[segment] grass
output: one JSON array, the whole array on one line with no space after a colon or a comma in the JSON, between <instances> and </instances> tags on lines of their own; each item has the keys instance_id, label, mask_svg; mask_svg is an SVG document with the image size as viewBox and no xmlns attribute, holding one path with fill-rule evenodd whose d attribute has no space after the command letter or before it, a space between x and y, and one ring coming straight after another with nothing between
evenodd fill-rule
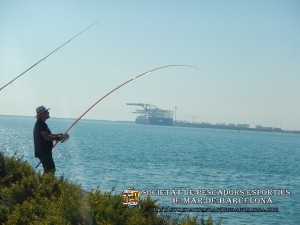
<instances>
[{"instance_id":1,"label":"grass","mask_svg":"<svg viewBox=\"0 0 300 225\"><path fill-rule=\"evenodd\" d=\"M113 195L112 192L103 193L98 189L88 192L84 191L81 186L70 181L62 176L58 178L51 175L42 175L36 172L29 164L14 156L8 158L0 151L0 224L16 225L33 224L45 225L68 224L73 225L77 224L88 225L92 224L115 225L214 225L214 221L210 215L207 219L186 216L184 217L179 217L173 214L163 214L155 212L155 208L159 205L149 197L140 201L138 207L130 208L123 206L123 200L122 195ZM222 224L219 220L217 224Z\"/></svg>"}]
</instances>

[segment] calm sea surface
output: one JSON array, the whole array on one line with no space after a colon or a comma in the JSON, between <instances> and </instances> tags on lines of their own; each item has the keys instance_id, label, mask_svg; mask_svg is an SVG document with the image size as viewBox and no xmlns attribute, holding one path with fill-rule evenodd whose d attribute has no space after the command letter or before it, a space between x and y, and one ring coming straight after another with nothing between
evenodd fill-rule
<instances>
[{"instance_id":1,"label":"calm sea surface","mask_svg":"<svg viewBox=\"0 0 300 225\"><path fill-rule=\"evenodd\" d=\"M273 133L237 131L209 129L147 126L123 123L82 120L70 131L70 141L57 145L53 152L57 170L56 176L62 175L79 184L88 191L98 188L103 191L109 191L115 186L114 193L119 194L130 186L140 190L164 190L182 190L180 196L150 196L158 200L162 206L183 207L262 207L266 208L277 207L280 212L248 212L198 213L199 216L211 214L216 221L222 216L222 224L300 224L300 135ZM32 131L36 118L0 116L0 150L7 155L12 155L16 153L35 167L39 161L34 158ZM214 198L218 201L222 198L232 198L272 199L268 204L213 204L206 203L207 198ZM75 121L70 119L57 119L51 118L46 122L53 133L63 132ZM239 195L221 196L196 195L197 190L236 190ZM265 191L260 195L246 195L246 190L283 190L284 195L267 195ZM188 197L191 203L193 198L202 198L204 202L200 204L184 204ZM181 197L180 204L170 204L170 197ZM194 190L194 195L184 196L183 190ZM36 171L42 171L41 165Z\"/></svg>"}]
</instances>

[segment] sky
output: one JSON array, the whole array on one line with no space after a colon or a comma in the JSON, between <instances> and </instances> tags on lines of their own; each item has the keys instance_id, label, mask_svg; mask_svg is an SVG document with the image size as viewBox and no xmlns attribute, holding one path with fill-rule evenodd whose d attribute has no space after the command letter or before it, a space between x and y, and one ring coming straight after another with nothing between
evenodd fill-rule
<instances>
[{"instance_id":1,"label":"sky","mask_svg":"<svg viewBox=\"0 0 300 225\"><path fill-rule=\"evenodd\" d=\"M170 67L156 71L133 81L107 97L85 115L86 119L134 121L136 114L131 113L140 108L126 105L126 103L148 103L163 109L173 110L177 107L176 120L200 122L245 124L278 127L287 130L300 130L300 0L229 0L225 1L191 0L113 1L53 0L49 1L27 0L0 0L0 88L92 23L99 22L70 42L2 90L0 92L0 115L10 115L35 116L35 108L42 105L50 109L50 117L77 118L98 100L119 85L133 77L157 67L173 64L187 64L201 68L201 70L185 67Z\"/></svg>"}]
</instances>

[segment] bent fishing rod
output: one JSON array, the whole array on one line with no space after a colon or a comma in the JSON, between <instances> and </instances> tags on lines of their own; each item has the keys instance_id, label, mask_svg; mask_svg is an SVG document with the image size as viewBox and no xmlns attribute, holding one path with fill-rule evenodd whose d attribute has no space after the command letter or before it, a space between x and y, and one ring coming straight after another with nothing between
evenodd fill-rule
<instances>
[{"instance_id":1,"label":"bent fishing rod","mask_svg":"<svg viewBox=\"0 0 300 225\"><path fill-rule=\"evenodd\" d=\"M10 84L23 75L37 65L44 60L57 51L68 43L70 42L78 36L87 30L98 22L99 21L97 21L93 23L87 27L83 30L78 33L70 39L54 50L47 55L43 58L34 64L26 70L16 77L2 87L1 87L0 91Z\"/></svg>"},{"instance_id":2,"label":"bent fishing rod","mask_svg":"<svg viewBox=\"0 0 300 225\"><path fill-rule=\"evenodd\" d=\"M133 81L134 80L139 78L145 75L149 74L154 71L170 67L188 67L193 68L198 70L202 70L200 68L190 65L168 65L164 66L161 66L150 70L142 73L128 80L115 88L106 94L98 100L81 115L65 132L64 135L68 134L68 133L83 116L84 116L94 107L100 102L108 96L120 88ZM53 149L59 142L56 142L53 146L52 151ZM36 168L41 164L41 160L37 165Z\"/></svg>"}]
</instances>

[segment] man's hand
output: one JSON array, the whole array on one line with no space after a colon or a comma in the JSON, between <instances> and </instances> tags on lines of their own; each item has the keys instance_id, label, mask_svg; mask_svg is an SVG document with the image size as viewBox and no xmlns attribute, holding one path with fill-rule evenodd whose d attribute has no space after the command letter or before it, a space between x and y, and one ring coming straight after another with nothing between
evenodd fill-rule
<instances>
[{"instance_id":1,"label":"man's hand","mask_svg":"<svg viewBox=\"0 0 300 225\"><path fill-rule=\"evenodd\" d=\"M69 136L67 132L66 134L62 134L60 137L60 139L61 143L66 142L69 138Z\"/></svg>"}]
</instances>

